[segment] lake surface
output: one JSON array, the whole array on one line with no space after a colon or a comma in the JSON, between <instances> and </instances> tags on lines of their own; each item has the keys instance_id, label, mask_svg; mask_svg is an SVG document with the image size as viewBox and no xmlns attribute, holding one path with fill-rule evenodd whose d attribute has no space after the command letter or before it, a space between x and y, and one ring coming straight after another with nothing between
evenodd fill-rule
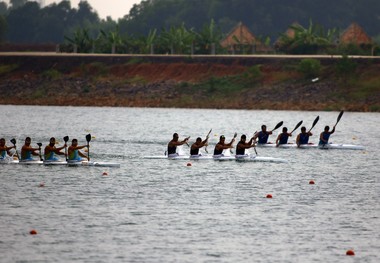
<instances>
[{"instance_id":1,"label":"lake surface","mask_svg":"<svg viewBox=\"0 0 380 263\"><path fill-rule=\"evenodd\" d=\"M92 160L120 162L121 168L1 165L0 204L0 262L380 262L380 182L379 178L380 144L380 114L345 112L329 142L365 145L366 151L338 150L257 148L259 155L288 159L288 164L202 161L192 161L192 166L187 166L188 161L153 160L141 159L147 155L162 155L174 132L178 132L181 138L191 135L191 143L199 136L203 137L213 128L209 149L211 153L219 135L224 134L229 141L234 133L251 135L265 123L270 130L281 120L290 131L302 119L308 129L317 115L321 118L313 130L311 141L316 142L325 125L334 126L339 112L258 111L248 110L212 110L124 108L15 106L0 106L2 124L0 137L5 137L8 145L11 138L17 138L19 151L26 136L32 137L32 143L42 142L45 146L53 135L61 144L65 135L78 139L80 144L86 144L85 134L92 134L90 153ZM348 249L354 249L356 256L350 257L345 255ZM37 235L29 235L31 229L38 231ZM269 138L273 141L280 129ZM294 141L298 130L289 141ZM272 194L272 199L265 198L267 194ZM314 186L308 183L314 179Z\"/></svg>"}]
</instances>

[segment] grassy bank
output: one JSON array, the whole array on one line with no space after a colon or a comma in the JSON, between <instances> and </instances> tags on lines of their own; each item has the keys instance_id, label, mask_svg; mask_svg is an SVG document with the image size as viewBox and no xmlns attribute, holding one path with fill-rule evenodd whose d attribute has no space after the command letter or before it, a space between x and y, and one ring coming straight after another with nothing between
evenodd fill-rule
<instances>
[{"instance_id":1,"label":"grassy bank","mask_svg":"<svg viewBox=\"0 0 380 263\"><path fill-rule=\"evenodd\" d=\"M227 56L223 57L199 57L149 56L145 57L133 56L83 56L44 54L39 55L29 54L1 55L0 70L0 80L1 104L101 106L178 107L201 108L267 109L286 110L325 110L380 111L380 60L371 58L323 57L276 57L272 56L242 57Z\"/></svg>"}]
</instances>

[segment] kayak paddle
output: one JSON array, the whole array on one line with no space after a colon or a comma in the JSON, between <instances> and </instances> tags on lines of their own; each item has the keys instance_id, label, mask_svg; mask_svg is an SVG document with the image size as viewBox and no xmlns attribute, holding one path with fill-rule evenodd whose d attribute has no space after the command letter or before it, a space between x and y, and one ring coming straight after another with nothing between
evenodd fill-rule
<instances>
[{"instance_id":1,"label":"kayak paddle","mask_svg":"<svg viewBox=\"0 0 380 263\"><path fill-rule=\"evenodd\" d=\"M206 139L207 139L212 131L212 130L211 128L206 137ZM205 152L208 153L207 149L208 143L208 141L205 148Z\"/></svg>"},{"instance_id":2,"label":"kayak paddle","mask_svg":"<svg viewBox=\"0 0 380 263\"><path fill-rule=\"evenodd\" d=\"M277 129L281 127L283 125L283 121L282 121L278 123L272 131L272 132Z\"/></svg>"},{"instance_id":3,"label":"kayak paddle","mask_svg":"<svg viewBox=\"0 0 380 263\"><path fill-rule=\"evenodd\" d=\"M69 140L69 136L65 136L64 138L63 136L63 139L65 143L66 145ZM65 148L65 153L66 161L68 161L67 150L67 145Z\"/></svg>"},{"instance_id":4,"label":"kayak paddle","mask_svg":"<svg viewBox=\"0 0 380 263\"><path fill-rule=\"evenodd\" d=\"M303 123L302 119L295 127L292 131L292 132L289 133L291 134Z\"/></svg>"},{"instance_id":5,"label":"kayak paddle","mask_svg":"<svg viewBox=\"0 0 380 263\"><path fill-rule=\"evenodd\" d=\"M333 126L336 126L340 120L344 112L343 109L339 114L337 118L337 121L335 125Z\"/></svg>"},{"instance_id":6,"label":"kayak paddle","mask_svg":"<svg viewBox=\"0 0 380 263\"><path fill-rule=\"evenodd\" d=\"M91 140L91 134L87 134L86 137L88 152L87 151L88 155L88 161L90 161L90 156L89 143Z\"/></svg>"},{"instance_id":7,"label":"kayak paddle","mask_svg":"<svg viewBox=\"0 0 380 263\"><path fill-rule=\"evenodd\" d=\"M253 145L255 146L253 146L256 156L258 155L255 145L256 141L256 138L253 142ZM254 136L257 132L257 131L254 133Z\"/></svg>"},{"instance_id":8,"label":"kayak paddle","mask_svg":"<svg viewBox=\"0 0 380 263\"><path fill-rule=\"evenodd\" d=\"M41 150L42 143L37 143L37 144L39 147L39 153L40 161L43 161L42 157Z\"/></svg>"},{"instance_id":9,"label":"kayak paddle","mask_svg":"<svg viewBox=\"0 0 380 263\"><path fill-rule=\"evenodd\" d=\"M235 132L233 139L235 139L237 137L237 133ZM233 151L231 147L230 149L230 153L233 154ZM232 147L232 144L231 145Z\"/></svg>"},{"instance_id":10,"label":"kayak paddle","mask_svg":"<svg viewBox=\"0 0 380 263\"><path fill-rule=\"evenodd\" d=\"M312 126L308 132L310 132L314 127L319 120L319 116L317 116L312 125Z\"/></svg>"},{"instance_id":11,"label":"kayak paddle","mask_svg":"<svg viewBox=\"0 0 380 263\"><path fill-rule=\"evenodd\" d=\"M18 159L20 160L18 152L16 146L16 139L13 138L9 141L14 145L16 153Z\"/></svg>"}]
</instances>

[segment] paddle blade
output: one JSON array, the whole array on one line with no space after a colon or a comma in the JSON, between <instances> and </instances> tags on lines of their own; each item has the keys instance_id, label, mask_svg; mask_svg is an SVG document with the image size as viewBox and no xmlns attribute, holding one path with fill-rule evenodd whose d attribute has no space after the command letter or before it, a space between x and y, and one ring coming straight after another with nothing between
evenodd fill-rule
<instances>
[{"instance_id":1,"label":"paddle blade","mask_svg":"<svg viewBox=\"0 0 380 263\"><path fill-rule=\"evenodd\" d=\"M301 120L295 127L291 133L292 133L300 126L302 126L300 125L304 122Z\"/></svg>"},{"instance_id":2,"label":"paddle blade","mask_svg":"<svg viewBox=\"0 0 380 263\"><path fill-rule=\"evenodd\" d=\"M37 144L40 148L42 145L42 143L37 143Z\"/></svg>"},{"instance_id":3,"label":"paddle blade","mask_svg":"<svg viewBox=\"0 0 380 263\"><path fill-rule=\"evenodd\" d=\"M345 111L341 111L337 118L337 121L335 125L336 126L340 120L344 112Z\"/></svg>"},{"instance_id":4,"label":"paddle blade","mask_svg":"<svg viewBox=\"0 0 380 263\"><path fill-rule=\"evenodd\" d=\"M67 143L69 140L69 136L64 136L66 137L63 137L64 142Z\"/></svg>"},{"instance_id":5,"label":"paddle blade","mask_svg":"<svg viewBox=\"0 0 380 263\"><path fill-rule=\"evenodd\" d=\"M279 128L283 125L283 121L282 121L278 123L272 131L273 131Z\"/></svg>"},{"instance_id":6,"label":"paddle blade","mask_svg":"<svg viewBox=\"0 0 380 263\"><path fill-rule=\"evenodd\" d=\"M16 139L13 138L9 141L14 145L16 144Z\"/></svg>"},{"instance_id":7,"label":"paddle blade","mask_svg":"<svg viewBox=\"0 0 380 263\"><path fill-rule=\"evenodd\" d=\"M91 134L87 134L86 137L86 141L89 142L91 141Z\"/></svg>"},{"instance_id":8,"label":"paddle blade","mask_svg":"<svg viewBox=\"0 0 380 263\"><path fill-rule=\"evenodd\" d=\"M236 138L237 136L237 134L236 131L233 138Z\"/></svg>"},{"instance_id":9,"label":"paddle blade","mask_svg":"<svg viewBox=\"0 0 380 263\"><path fill-rule=\"evenodd\" d=\"M317 116L313 123L311 128L310 128L308 132L310 132L312 130L319 120L319 116Z\"/></svg>"}]
</instances>

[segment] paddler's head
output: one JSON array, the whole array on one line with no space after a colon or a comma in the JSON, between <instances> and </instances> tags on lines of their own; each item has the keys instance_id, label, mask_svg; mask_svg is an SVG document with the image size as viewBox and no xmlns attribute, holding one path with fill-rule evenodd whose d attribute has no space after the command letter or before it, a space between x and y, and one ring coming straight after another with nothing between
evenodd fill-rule
<instances>
[{"instance_id":1,"label":"paddler's head","mask_svg":"<svg viewBox=\"0 0 380 263\"><path fill-rule=\"evenodd\" d=\"M225 141L225 137L226 136L222 135L220 137L220 142L224 143L223 142Z\"/></svg>"},{"instance_id":2,"label":"paddler's head","mask_svg":"<svg viewBox=\"0 0 380 263\"><path fill-rule=\"evenodd\" d=\"M5 140L6 139L2 138L0 140L0 145L3 146L5 145Z\"/></svg>"},{"instance_id":3,"label":"paddler's head","mask_svg":"<svg viewBox=\"0 0 380 263\"><path fill-rule=\"evenodd\" d=\"M202 140L201 137L199 137L196 139L196 143L199 144L203 141Z\"/></svg>"},{"instance_id":4,"label":"paddler's head","mask_svg":"<svg viewBox=\"0 0 380 263\"><path fill-rule=\"evenodd\" d=\"M282 131L283 133L287 133L288 130L287 127L283 127Z\"/></svg>"},{"instance_id":5,"label":"paddler's head","mask_svg":"<svg viewBox=\"0 0 380 263\"><path fill-rule=\"evenodd\" d=\"M31 138L30 137L26 137L25 141L25 145L29 146L31 143Z\"/></svg>"},{"instance_id":6,"label":"paddler's head","mask_svg":"<svg viewBox=\"0 0 380 263\"><path fill-rule=\"evenodd\" d=\"M78 142L78 140L77 139L73 139L72 142L72 146L77 146Z\"/></svg>"},{"instance_id":7,"label":"paddler's head","mask_svg":"<svg viewBox=\"0 0 380 263\"><path fill-rule=\"evenodd\" d=\"M174 133L173 136L173 141L178 141L179 138L178 133Z\"/></svg>"},{"instance_id":8,"label":"paddler's head","mask_svg":"<svg viewBox=\"0 0 380 263\"><path fill-rule=\"evenodd\" d=\"M244 142L246 141L246 135L244 134L242 135L241 136L241 141Z\"/></svg>"},{"instance_id":9,"label":"paddler's head","mask_svg":"<svg viewBox=\"0 0 380 263\"><path fill-rule=\"evenodd\" d=\"M325 126L324 131L327 132L329 131L329 126Z\"/></svg>"},{"instance_id":10,"label":"paddler's head","mask_svg":"<svg viewBox=\"0 0 380 263\"><path fill-rule=\"evenodd\" d=\"M301 128L301 133L306 133L306 127L304 126L302 127Z\"/></svg>"},{"instance_id":11,"label":"paddler's head","mask_svg":"<svg viewBox=\"0 0 380 263\"><path fill-rule=\"evenodd\" d=\"M266 132L267 127L265 126L267 125L262 125L261 128L263 132Z\"/></svg>"},{"instance_id":12,"label":"paddler's head","mask_svg":"<svg viewBox=\"0 0 380 263\"><path fill-rule=\"evenodd\" d=\"M52 146L54 146L56 141L54 137L51 137L49 141L49 145Z\"/></svg>"}]
</instances>

